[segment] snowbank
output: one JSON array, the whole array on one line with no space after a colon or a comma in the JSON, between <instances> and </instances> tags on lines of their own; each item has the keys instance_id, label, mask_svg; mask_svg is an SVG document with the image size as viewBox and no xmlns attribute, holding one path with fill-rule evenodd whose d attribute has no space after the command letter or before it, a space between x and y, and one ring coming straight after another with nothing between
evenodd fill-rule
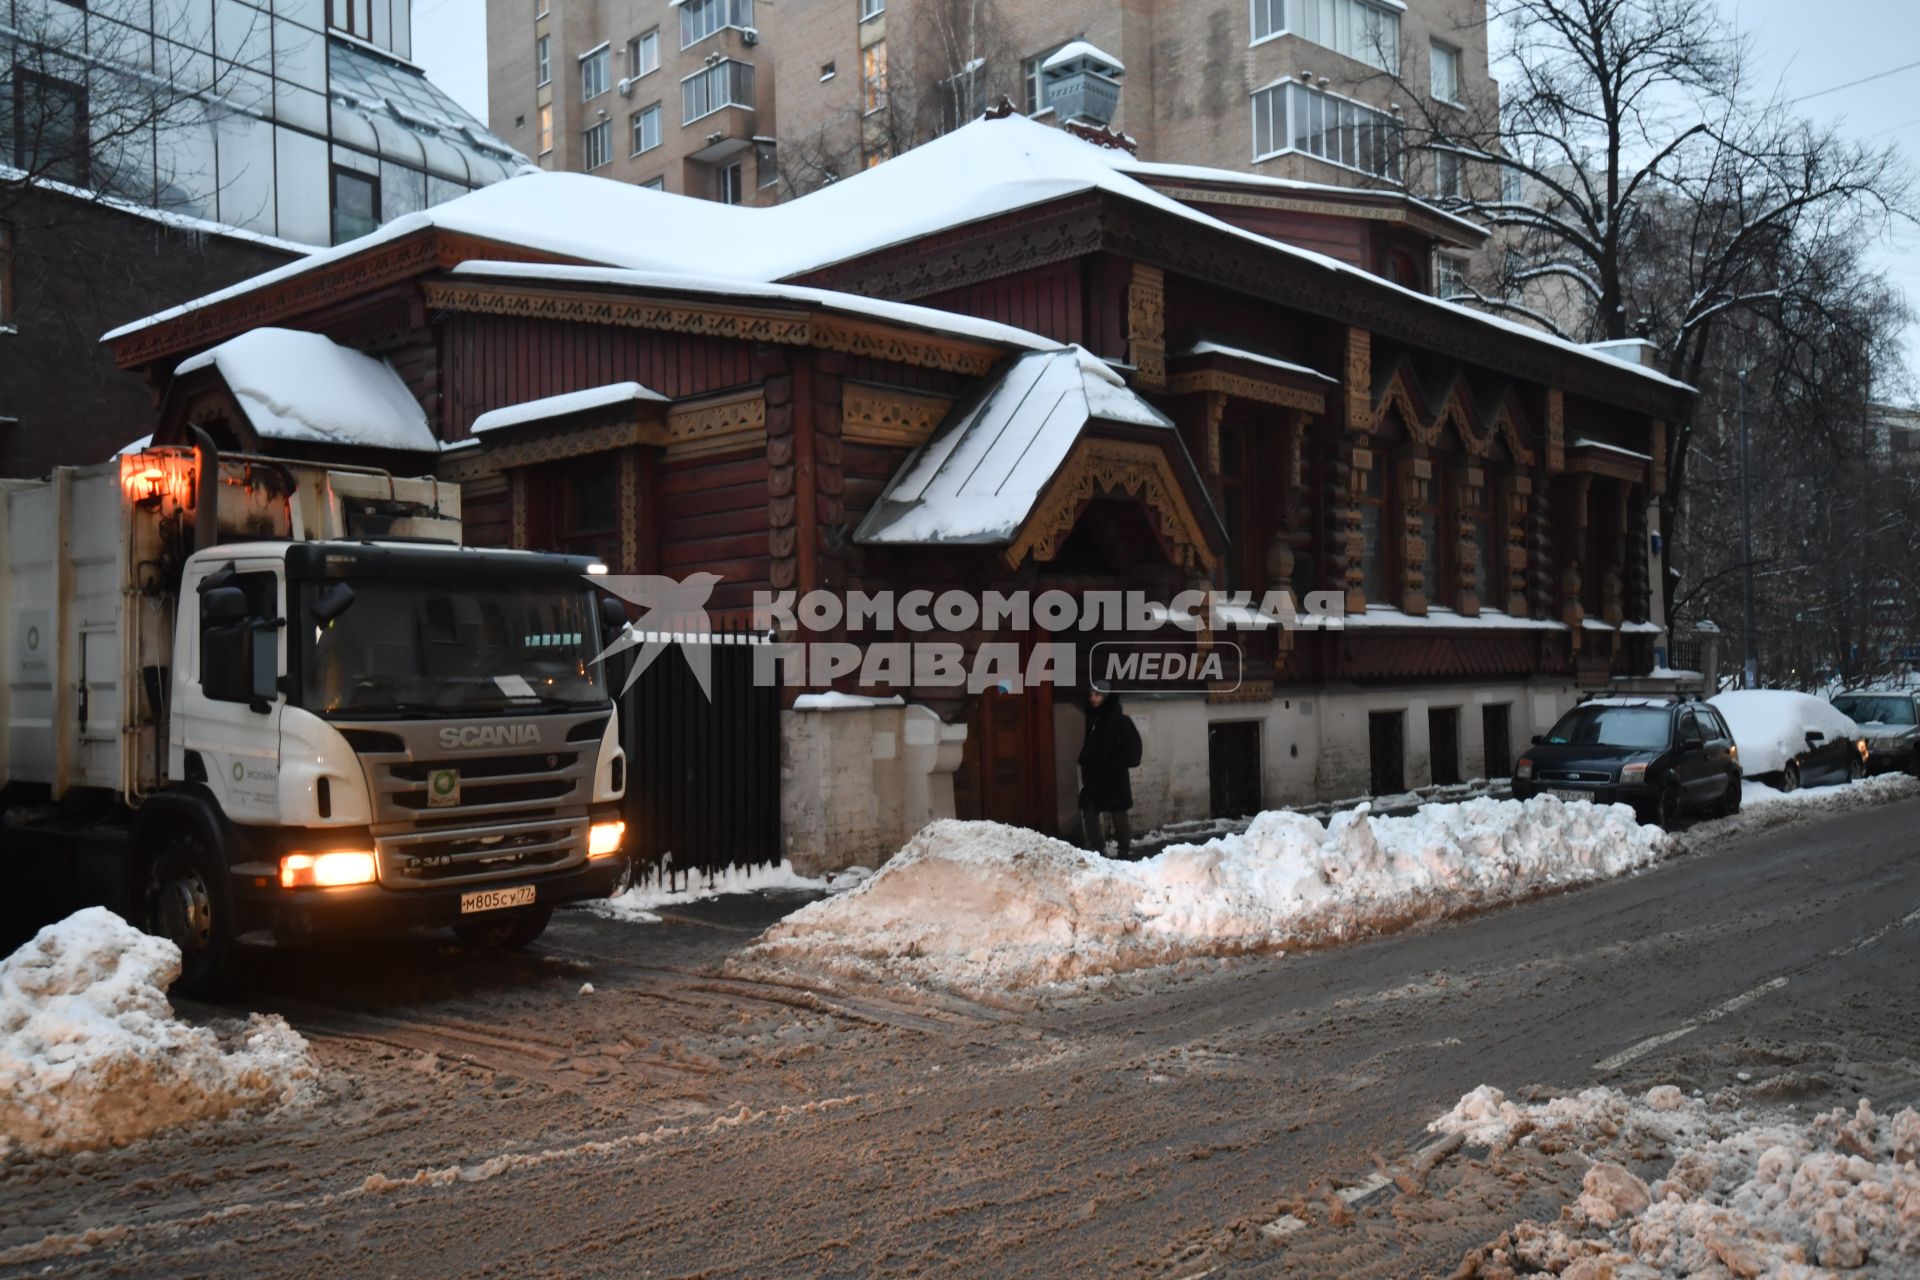
<instances>
[{"instance_id":1,"label":"snowbank","mask_svg":"<svg viewBox=\"0 0 1920 1280\"><path fill-rule=\"evenodd\" d=\"M173 943L142 933L105 908L90 908L48 927L0 964L0 1161L125 1144L165 1129L310 1099L319 1075L307 1043L279 1017L257 1015L218 1031L177 1021L163 991L180 970L180 953Z\"/></svg>"},{"instance_id":2,"label":"snowbank","mask_svg":"<svg viewBox=\"0 0 1920 1280\"><path fill-rule=\"evenodd\" d=\"M1789 793L1749 780L1743 783L1742 810L1800 809L1822 811L1832 811L1887 803L1920 795L1920 780L1906 774L1881 774L1856 782L1814 787L1808 787Z\"/></svg>"},{"instance_id":3,"label":"snowbank","mask_svg":"<svg viewBox=\"0 0 1920 1280\"><path fill-rule=\"evenodd\" d=\"M1142 863L1118 863L1023 829L982 822L939 821L926 827L871 879L843 896L809 905L765 933L754 950L764 956L968 988L1000 989L1076 980L1204 956L1226 955L1350 937L1617 874L1653 863L1667 848L1662 832L1639 824L1625 806L1599 807L1542 797L1527 802L1483 800L1425 807L1409 818L1375 818L1362 809L1335 815L1328 824L1295 812L1264 812L1243 833L1172 848Z\"/></svg>"},{"instance_id":4,"label":"snowbank","mask_svg":"<svg viewBox=\"0 0 1920 1280\"><path fill-rule=\"evenodd\" d=\"M1721 1109L1666 1085L1635 1098L1603 1087L1537 1104L1514 1104L1498 1090L1482 1085L1429 1128L1437 1133L1463 1133L1473 1142L1504 1146L1552 1137L1593 1160L1577 1203L1553 1224L1524 1223L1509 1234L1504 1262L1532 1275L1634 1278L1724 1276L1801 1280L1826 1267L1862 1277L1912 1277L1920 1271L1920 1115L1910 1109L1882 1118L1863 1099L1853 1114L1840 1108L1807 1122L1782 1114ZM1648 1183L1627 1168L1655 1152L1672 1157L1665 1174Z\"/></svg>"},{"instance_id":5,"label":"snowbank","mask_svg":"<svg viewBox=\"0 0 1920 1280\"><path fill-rule=\"evenodd\" d=\"M1825 700L1808 694L1781 690L1743 690L1720 694L1709 700L1727 720L1740 754L1740 762L1747 777L1780 772L1791 759L1808 751L1807 732L1820 732L1829 741L1836 738L1858 739L1861 735L1855 723Z\"/></svg>"},{"instance_id":6,"label":"snowbank","mask_svg":"<svg viewBox=\"0 0 1920 1280\"><path fill-rule=\"evenodd\" d=\"M868 868L852 867L817 880L798 874L789 861L752 867L731 867L717 874L677 873L669 869L652 873L618 896L584 903L588 910L603 917L635 923L659 923L659 908L684 905L725 895L779 891L802 892L843 892L873 874Z\"/></svg>"}]
</instances>

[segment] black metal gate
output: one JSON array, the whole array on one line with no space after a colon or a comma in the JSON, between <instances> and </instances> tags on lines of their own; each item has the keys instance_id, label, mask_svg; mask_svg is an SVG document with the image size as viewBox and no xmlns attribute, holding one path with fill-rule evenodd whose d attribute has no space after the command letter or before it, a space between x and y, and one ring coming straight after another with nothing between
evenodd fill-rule
<instances>
[{"instance_id":1,"label":"black metal gate","mask_svg":"<svg viewBox=\"0 0 1920 1280\"><path fill-rule=\"evenodd\" d=\"M657 656L625 695L622 708L622 728L629 773L626 802L629 846L634 853L636 879L691 872L718 873L735 866L754 866L781 861L779 688L755 683L755 649L765 642L761 635L718 633L707 637L683 637ZM696 651L710 656L710 696L702 690L688 659Z\"/></svg>"}]
</instances>

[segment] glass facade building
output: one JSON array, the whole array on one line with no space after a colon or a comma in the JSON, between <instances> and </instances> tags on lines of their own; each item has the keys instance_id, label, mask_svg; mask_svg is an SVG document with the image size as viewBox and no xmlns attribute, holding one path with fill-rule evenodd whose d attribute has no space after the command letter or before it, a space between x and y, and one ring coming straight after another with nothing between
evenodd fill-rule
<instances>
[{"instance_id":1,"label":"glass facade building","mask_svg":"<svg viewBox=\"0 0 1920 1280\"><path fill-rule=\"evenodd\" d=\"M313 245L333 244L532 167L527 160L456 104L410 61L410 0L88 0L85 7L59 0L0 0L0 164L147 206Z\"/></svg>"}]
</instances>

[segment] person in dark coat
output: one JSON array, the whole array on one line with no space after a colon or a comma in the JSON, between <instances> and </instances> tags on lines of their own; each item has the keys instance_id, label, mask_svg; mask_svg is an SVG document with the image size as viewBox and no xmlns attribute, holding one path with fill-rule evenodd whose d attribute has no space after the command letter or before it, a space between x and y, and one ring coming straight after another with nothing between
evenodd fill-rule
<instances>
[{"instance_id":1,"label":"person in dark coat","mask_svg":"<svg viewBox=\"0 0 1920 1280\"><path fill-rule=\"evenodd\" d=\"M1120 860L1130 857L1131 839L1129 812L1132 806L1130 771L1142 762L1142 742L1134 722L1122 711L1120 698L1105 681L1095 681L1089 691L1085 737L1078 758L1082 785L1078 797L1084 848L1104 854L1106 841L1102 826L1103 814L1110 824Z\"/></svg>"}]
</instances>

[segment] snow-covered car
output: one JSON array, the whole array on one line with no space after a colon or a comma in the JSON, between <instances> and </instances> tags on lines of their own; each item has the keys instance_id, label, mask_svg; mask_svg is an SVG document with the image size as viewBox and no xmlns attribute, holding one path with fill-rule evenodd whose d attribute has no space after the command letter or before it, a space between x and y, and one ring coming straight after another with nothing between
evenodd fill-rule
<instances>
[{"instance_id":1,"label":"snow-covered car","mask_svg":"<svg viewBox=\"0 0 1920 1280\"><path fill-rule=\"evenodd\" d=\"M1804 785L1821 785L1858 780L1865 775L1869 749L1858 724L1827 700L1808 694L1783 690L1742 690L1719 694L1710 700L1730 724L1746 776L1791 793Z\"/></svg>"},{"instance_id":2,"label":"snow-covered car","mask_svg":"<svg viewBox=\"0 0 1920 1280\"><path fill-rule=\"evenodd\" d=\"M1728 726L1711 706L1691 699L1639 696L1591 698L1568 711L1546 735L1538 736L1516 765L1512 783L1513 795L1522 801L1543 794L1601 804L1623 803L1632 806L1643 820L1671 830L1686 814L1705 810L1719 817L1738 812L1742 794L1742 764Z\"/></svg>"},{"instance_id":3,"label":"snow-covered car","mask_svg":"<svg viewBox=\"0 0 1920 1280\"><path fill-rule=\"evenodd\" d=\"M1854 721L1866 737L1869 749L1868 766L1871 773L1902 771L1920 776L1920 696L1910 691L1859 691L1837 695L1832 699L1834 707Z\"/></svg>"}]
</instances>

